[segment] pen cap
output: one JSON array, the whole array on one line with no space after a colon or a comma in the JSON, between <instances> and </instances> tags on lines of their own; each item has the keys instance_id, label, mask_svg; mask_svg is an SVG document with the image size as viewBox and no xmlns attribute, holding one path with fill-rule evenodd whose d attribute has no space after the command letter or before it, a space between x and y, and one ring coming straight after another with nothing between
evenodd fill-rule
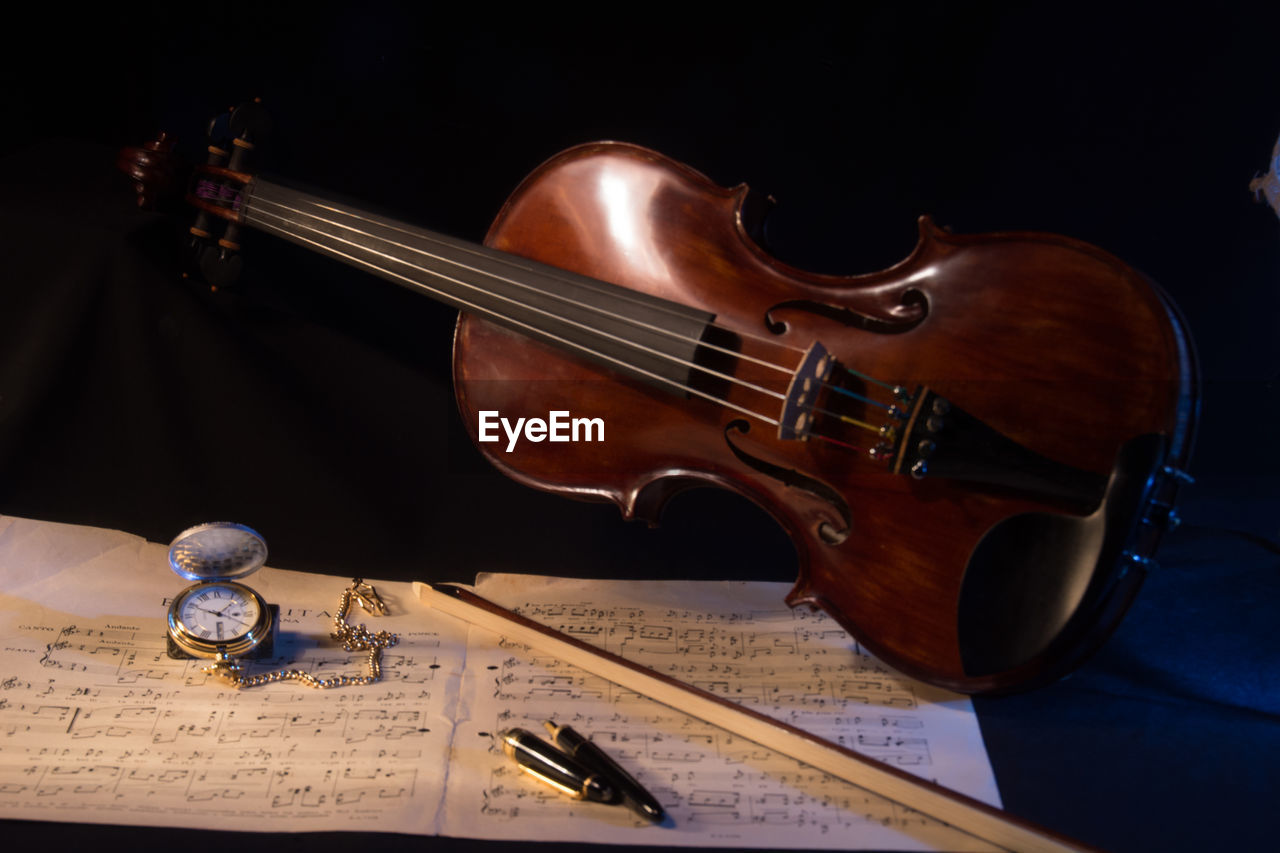
<instances>
[{"instance_id":1,"label":"pen cap","mask_svg":"<svg viewBox=\"0 0 1280 853\"><path fill-rule=\"evenodd\" d=\"M554 742L559 748L572 754L583 744L589 741L570 727L557 724L550 720L546 720L543 724Z\"/></svg>"},{"instance_id":2,"label":"pen cap","mask_svg":"<svg viewBox=\"0 0 1280 853\"><path fill-rule=\"evenodd\" d=\"M549 720L544 722L544 726L550 734L556 746L568 753L592 771L601 775L617 790L624 802L638 814L654 822L663 821L665 814L661 805L631 774L588 739L567 725L558 725Z\"/></svg>"},{"instance_id":3,"label":"pen cap","mask_svg":"<svg viewBox=\"0 0 1280 853\"><path fill-rule=\"evenodd\" d=\"M609 782L590 769L566 754L561 752L526 730L516 728L500 732L504 752L524 771L574 798L609 803L618 799L618 793Z\"/></svg>"}]
</instances>

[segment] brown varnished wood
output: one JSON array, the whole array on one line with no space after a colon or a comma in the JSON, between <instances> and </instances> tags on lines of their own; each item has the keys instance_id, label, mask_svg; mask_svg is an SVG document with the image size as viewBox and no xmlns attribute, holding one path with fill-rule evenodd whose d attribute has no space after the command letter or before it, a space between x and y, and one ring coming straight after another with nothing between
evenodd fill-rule
<instances>
[{"instance_id":1,"label":"brown varnished wood","mask_svg":"<svg viewBox=\"0 0 1280 853\"><path fill-rule=\"evenodd\" d=\"M249 207L258 212L249 224L469 310L482 310L544 341L463 314L456 330L454 372L463 419L475 439L481 410L518 420L560 411L605 422L604 443L505 442L477 444L498 468L530 486L586 499L613 501L626 516L656 520L667 498L693 483L727 487L759 503L782 524L798 550L798 577L787 601L824 608L873 652L901 670L936 684L974 692L1030 685L1070 670L1109 633L1131 601L1166 523L1189 450L1198 393L1192 349L1174 309L1150 282L1100 249L1064 237L1026 232L956 237L922 219L914 253L891 269L855 276L820 276L789 267L764 253L746 235L741 222L746 188L720 188L692 169L635 146L599 142L566 151L541 166L512 195L489 231L489 247L549 264L542 272L425 232L254 180L239 161L270 126L256 105L245 105L228 116L235 156L214 150L188 200L202 211L194 227L202 270L219 269ZM904 474L916 460L905 452L889 464L815 437L789 441L743 409L773 420L801 355L817 341L848 367L909 389L925 387L962 409L956 429L936 436L952 454L921 480ZM715 365L738 383L714 389L726 405L623 378L646 375L660 384L689 375L669 360L708 350L661 340L663 327L702 331L708 314L738 338L743 359ZM180 184L171 145L163 138L119 157L145 204ZM563 269L674 303L642 309L626 294L564 279ZM820 414L818 431L840 441L872 446L876 437ZM626 354L627 374L570 354L586 345ZM883 413L828 393L817 400L864 420L886 422ZM974 461L1002 487L945 478L972 475ZM213 248L211 228L218 216L232 221ZM572 309L552 293L574 293ZM930 422L918 409L908 425Z\"/></svg>"},{"instance_id":2,"label":"brown varnished wood","mask_svg":"<svg viewBox=\"0 0 1280 853\"><path fill-rule=\"evenodd\" d=\"M186 177L186 167L174 151L175 142L162 131L157 138L139 147L126 147L117 154L116 168L132 178L138 206L145 209L155 209L162 203L179 195Z\"/></svg>"},{"instance_id":3,"label":"brown varnished wood","mask_svg":"<svg viewBox=\"0 0 1280 853\"><path fill-rule=\"evenodd\" d=\"M1150 432L1176 437L1175 464L1186 452L1189 349L1163 299L1140 275L1100 249L1061 236L1017 233L956 237L923 221L913 255L889 270L850 277L820 276L791 268L765 254L745 235L738 216L746 188L722 189L687 167L634 146L601 143L574 148L545 163L517 189L494 222L486 241L490 246L715 313L719 324L744 335L744 352L793 365L799 352L818 339L844 364L893 383L926 385L1026 447L1061 462L1106 476L1125 441ZM465 314L456 330L454 369L458 402L474 440L480 410L497 410L505 417L544 417L553 409L606 421L605 443L521 443L509 454L502 443L477 445L499 469L531 486L582 498L613 501L627 517L655 519L667 497L694 482L730 488L763 505L790 534L799 553L799 575L788 602L821 606L886 662L931 682L969 691L1006 688L1078 657L1097 637L1066 651L1055 648L1014 672L974 679L961 666L956 612L966 562L985 532L999 521L1024 512L1064 510L1036 499L954 482L896 476L845 449L819 441L784 441L760 421L733 440L751 455L822 481L844 496L852 513L849 536L837 545L824 543L819 528L845 524L829 501L751 470L735 457L724 438L727 425L743 416L701 399L664 394ZM783 308L772 316L787 323L782 335L769 332L765 317L772 307L799 299L835 305L890 322L913 318L910 330L894 334L867 331L801 310ZM729 400L775 416L777 403L735 387ZM1100 611L1109 628L1137 587L1131 580ZM755 366L740 366L739 375L783 390L786 378ZM923 295L928 315L918 320L913 291ZM795 349L788 357L760 337Z\"/></svg>"}]
</instances>

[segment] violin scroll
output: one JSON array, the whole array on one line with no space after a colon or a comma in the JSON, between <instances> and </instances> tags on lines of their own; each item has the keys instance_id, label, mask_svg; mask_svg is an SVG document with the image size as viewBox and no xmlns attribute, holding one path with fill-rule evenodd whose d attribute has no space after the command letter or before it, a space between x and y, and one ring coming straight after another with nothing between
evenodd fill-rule
<instances>
[{"instance_id":1,"label":"violin scroll","mask_svg":"<svg viewBox=\"0 0 1280 853\"><path fill-rule=\"evenodd\" d=\"M185 183L187 168L181 157L175 152L175 141L162 131L155 140L146 143L140 147L126 147L117 154L116 167L132 179L138 206L143 209L154 210L179 197Z\"/></svg>"}]
</instances>

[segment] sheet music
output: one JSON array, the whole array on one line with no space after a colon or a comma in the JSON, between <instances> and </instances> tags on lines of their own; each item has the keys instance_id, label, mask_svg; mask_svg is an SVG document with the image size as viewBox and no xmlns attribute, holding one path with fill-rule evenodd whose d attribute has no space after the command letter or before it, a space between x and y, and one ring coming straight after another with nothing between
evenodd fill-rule
<instances>
[{"instance_id":1,"label":"sheet music","mask_svg":"<svg viewBox=\"0 0 1280 853\"><path fill-rule=\"evenodd\" d=\"M695 846L987 850L990 846L919 814L582 671L473 628L455 739L453 780L446 803L445 834L462 834L478 812L487 818L483 837ZM846 633L824 614L785 606L786 584L714 582L621 583L484 574L477 579L476 592L538 622L997 806L999 797L969 700L899 676L856 648ZM655 827L616 807L568 801L518 770L499 753L491 735L518 726L540 733L547 718L588 733L657 797L669 814L668 826Z\"/></svg>"},{"instance_id":2,"label":"sheet music","mask_svg":"<svg viewBox=\"0 0 1280 853\"><path fill-rule=\"evenodd\" d=\"M202 662L170 659L166 653L164 616L169 598L187 585L167 568L166 548L123 533L0 517L0 799L2 817L253 830L372 830L435 833L465 646L465 631L455 623L430 624L423 618L407 584L376 584L393 615L376 619L356 609L349 620L400 633L400 643L384 654L384 681L362 689L315 690L290 682L239 691L222 686L201 671ZM363 655L347 653L328 639L333 609L349 580L265 569L247 579L267 600L281 606L276 660L253 663L254 671L293 667L324 673L362 674Z\"/></svg>"},{"instance_id":3,"label":"sheet music","mask_svg":"<svg viewBox=\"0 0 1280 853\"><path fill-rule=\"evenodd\" d=\"M211 683L198 662L170 660L164 650L167 601L186 585L167 568L165 547L119 532L0 517L0 817L280 831L363 829L470 837L708 846L912 849L985 849L980 842L670 709L420 606L407 584L374 581L393 615L377 618L355 611L350 620L401 634L400 644L386 652L382 683L320 692L291 681L239 691ZM978 798L998 804L996 789L969 701L891 674L852 646L846 634L823 616L783 606L784 585L587 581L484 574L477 591L553 626ZM588 733L653 790L672 816L666 826L645 826L624 809L573 802L519 772L494 746L493 733L515 725L537 731L549 717ZM287 667L358 674L364 662L328 641L333 606L349 581L265 568L247 580L282 612L276 660L252 663L252 672Z\"/></svg>"}]
</instances>

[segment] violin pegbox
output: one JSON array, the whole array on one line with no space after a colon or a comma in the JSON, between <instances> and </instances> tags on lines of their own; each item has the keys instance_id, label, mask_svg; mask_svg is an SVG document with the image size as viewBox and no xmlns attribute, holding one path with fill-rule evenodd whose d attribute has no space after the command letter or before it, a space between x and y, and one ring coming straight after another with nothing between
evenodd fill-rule
<instances>
[{"instance_id":1,"label":"violin pegbox","mask_svg":"<svg viewBox=\"0 0 1280 853\"><path fill-rule=\"evenodd\" d=\"M190 231L197 267L212 289L230 286L238 278L242 264L240 256L240 233L244 193L252 178L251 168L270 135L271 121L258 98L211 119L208 128L207 162L197 167L187 194L187 201L198 210Z\"/></svg>"}]
</instances>

